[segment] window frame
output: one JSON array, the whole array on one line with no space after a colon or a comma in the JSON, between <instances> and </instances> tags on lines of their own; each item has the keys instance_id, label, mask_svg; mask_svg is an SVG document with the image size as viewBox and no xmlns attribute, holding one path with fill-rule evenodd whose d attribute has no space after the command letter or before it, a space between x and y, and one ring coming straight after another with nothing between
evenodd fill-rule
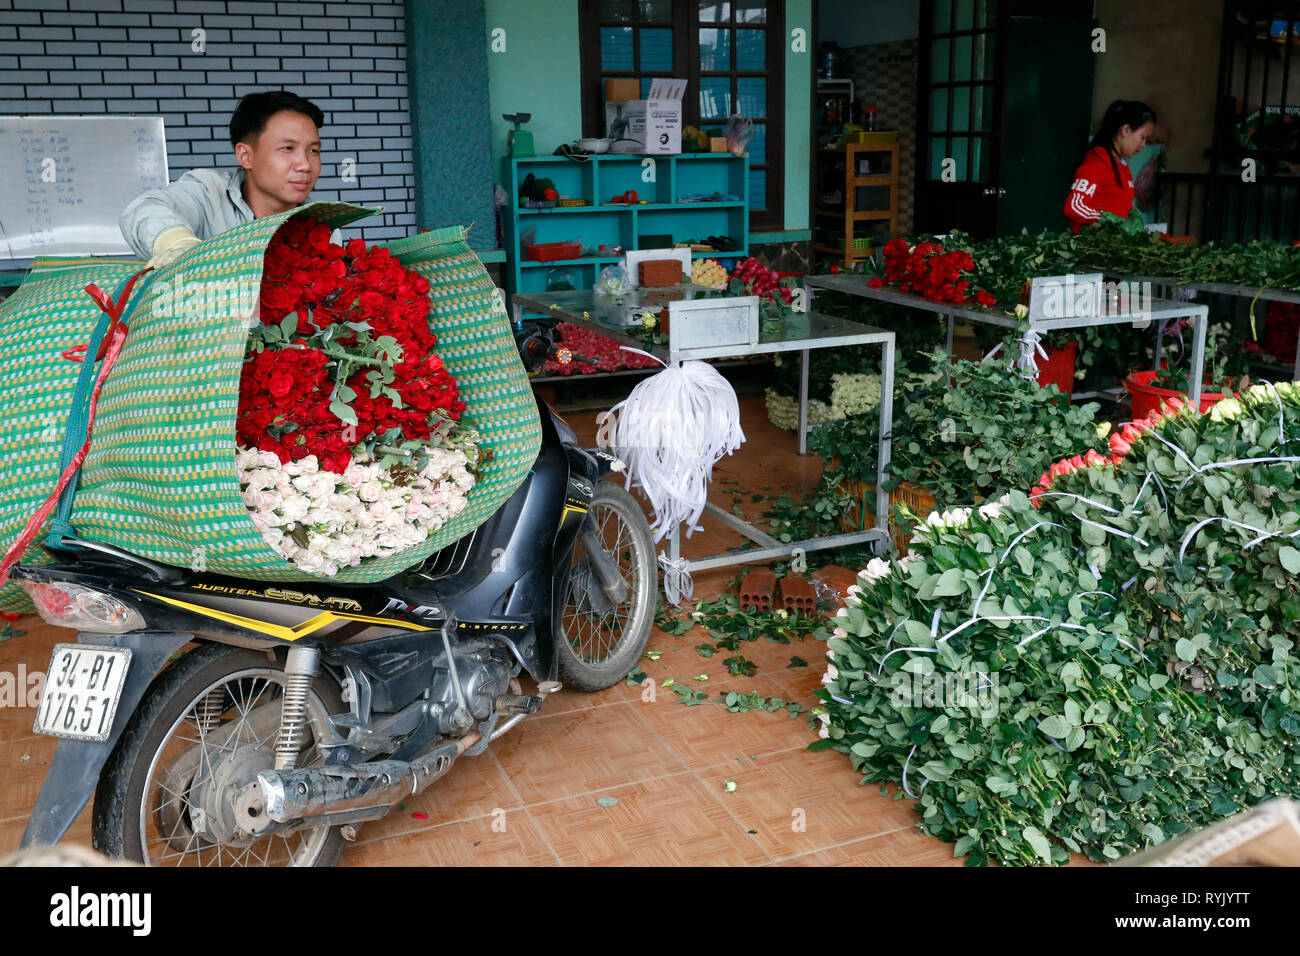
<instances>
[{"instance_id":1,"label":"window frame","mask_svg":"<svg viewBox=\"0 0 1300 956\"><path fill-rule=\"evenodd\" d=\"M733 41L738 29L756 29L736 23L734 6L730 7L730 20L717 22L699 21L699 0L671 0L672 21L601 22L599 0L579 0L579 23L581 111L583 136L602 137L605 125L603 87L605 77L684 77L688 84L682 124L703 127L700 115L700 76L699 29L727 29ZM778 231L783 228L785 184L784 167L786 126L784 86L785 19L784 0L767 0L767 19L761 27L766 31L765 70L738 70L735 43L731 43L731 69L706 73L709 78L730 77L733 107L738 103L739 78L762 78L767 81L766 115L754 124L766 127L765 159L761 166L766 172L767 192L764 209L748 208L749 231ZM673 32L673 70L668 73L660 71L602 71L600 61L600 27L616 25L661 27L671 25ZM634 66L639 52L639 30L633 29ZM718 120L710 120L707 125L718 126Z\"/></svg>"},{"instance_id":2,"label":"window frame","mask_svg":"<svg viewBox=\"0 0 1300 956\"><path fill-rule=\"evenodd\" d=\"M933 173L931 145L936 136L944 138L951 152L953 140L964 140L966 156L965 176L957 181L983 186L995 178L1000 134L998 92L1002 87L1000 47L1005 40L1005 33L1001 28L1000 7L996 7L989 21L986 6L990 0L975 0L972 27L957 29L957 2L950 2L948 23L942 26L934 21L932 0L925 0L921 14L923 21L918 59L918 169L924 169L926 182L941 181ZM995 43L991 67L984 78L974 79L974 44L977 38L992 38ZM952 44L969 37L972 43L971 76L957 77ZM931 79L934 43L944 39L949 43L947 79ZM934 116L929 97L934 91L947 91L943 129L933 130ZM976 99L987 90L993 91L993 101L979 129L975 129ZM958 95L967 96L967 130L953 129ZM975 162L975 142L981 142L980 168L987 164L987 171L981 176ZM924 157L922 154L920 139L924 139ZM982 55L990 56L986 48ZM929 22L929 33L924 27Z\"/></svg>"}]
</instances>

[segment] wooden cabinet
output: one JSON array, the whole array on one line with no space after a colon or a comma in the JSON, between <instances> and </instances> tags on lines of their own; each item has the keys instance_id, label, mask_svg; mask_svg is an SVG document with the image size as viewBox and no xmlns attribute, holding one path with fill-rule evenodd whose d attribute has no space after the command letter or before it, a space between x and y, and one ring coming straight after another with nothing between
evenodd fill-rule
<instances>
[{"instance_id":1,"label":"wooden cabinet","mask_svg":"<svg viewBox=\"0 0 1300 956\"><path fill-rule=\"evenodd\" d=\"M834 150L818 150L815 155L814 176L814 245L819 258L836 260L845 267L869 257L876 246L898 234L898 176L899 154L897 131L857 133L862 140Z\"/></svg>"}]
</instances>

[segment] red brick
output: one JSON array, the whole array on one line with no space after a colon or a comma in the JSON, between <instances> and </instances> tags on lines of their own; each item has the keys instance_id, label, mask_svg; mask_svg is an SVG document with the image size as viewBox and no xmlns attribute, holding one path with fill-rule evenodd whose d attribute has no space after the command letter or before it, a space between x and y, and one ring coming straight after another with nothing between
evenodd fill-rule
<instances>
[{"instance_id":1,"label":"red brick","mask_svg":"<svg viewBox=\"0 0 1300 956\"><path fill-rule=\"evenodd\" d=\"M775 602L776 577L771 571L750 571L741 582L740 589L740 601L741 607L755 607L760 611L769 611L773 609Z\"/></svg>"},{"instance_id":2,"label":"red brick","mask_svg":"<svg viewBox=\"0 0 1300 956\"><path fill-rule=\"evenodd\" d=\"M816 593L810 581L804 577L786 576L781 581L782 604L788 612L809 616L816 614Z\"/></svg>"}]
</instances>

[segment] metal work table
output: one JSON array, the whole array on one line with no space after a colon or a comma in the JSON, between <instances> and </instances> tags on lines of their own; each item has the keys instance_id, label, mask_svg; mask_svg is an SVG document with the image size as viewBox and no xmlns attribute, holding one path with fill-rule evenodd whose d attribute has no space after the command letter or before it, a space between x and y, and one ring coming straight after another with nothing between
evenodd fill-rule
<instances>
[{"instance_id":1,"label":"metal work table","mask_svg":"<svg viewBox=\"0 0 1300 956\"><path fill-rule=\"evenodd\" d=\"M1021 320L1006 314L989 312L933 301L887 288L869 288L870 277L861 275L820 275L806 277L804 283L808 293L808 309L812 309L816 291L835 291L883 302L944 315L947 320L946 351L951 355L955 319L959 318L1012 329L1017 329L1022 321L1031 329L1041 333L1058 329L1118 324L1131 324L1136 328L1145 328L1154 322L1159 330L1170 319L1187 317L1193 321L1194 334L1189 385L1189 402L1198 405L1202 389L1205 341L1208 307L1175 301L1157 300L1150 302L1149 313L1116 313L1090 317L1069 317Z\"/></svg>"},{"instance_id":2,"label":"metal work table","mask_svg":"<svg viewBox=\"0 0 1300 956\"><path fill-rule=\"evenodd\" d=\"M628 311L641 308L659 310L665 303L665 289L637 289L628 295L617 298L598 296L589 289L546 293L518 293L511 298L513 321L521 323L526 313L543 315L593 331L617 342L642 350L670 363L694 359L737 357L795 351L801 354L799 448L801 455L806 451L809 352L814 349L878 343L882 347L880 419L878 437L878 473L876 485L876 528L789 543L780 542L755 526L708 502L706 513L755 543L756 547L686 561L691 572L746 563L768 561L794 554L877 541L882 544L889 541L888 523L889 503L883 480L890 458L895 340L895 333L835 317L810 312L786 319L779 333L761 335L759 343L679 350L670 343L648 346L643 334L627 324ZM670 558L680 559L680 529L675 529L670 538ZM678 298L688 298L697 287L681 286L669 291Z\"/></svg>"},{"instance_id":3,"label":"metal work table","mask_svg":"<svg viewBox=\"0 0 1300 956\"><path fill-rule=\"evenodd\" d=\"M1155 289L1173 289L1224 295L1290 304L1300 305L1300 293L1225 283L1175 280L1169 277L1120 275L1115 278L1127 281L1150 282ZM1293 368L1293 378L1300 381L1300 338L1298 338ZM1162 347L1163 324L1157 329L1156 362L1157 368Z\"/></svg>"}]
</instances>

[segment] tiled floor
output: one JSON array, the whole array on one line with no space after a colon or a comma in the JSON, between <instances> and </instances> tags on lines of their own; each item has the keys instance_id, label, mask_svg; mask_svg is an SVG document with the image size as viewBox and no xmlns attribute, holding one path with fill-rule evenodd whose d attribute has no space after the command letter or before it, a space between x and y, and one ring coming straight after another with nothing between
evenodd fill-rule
<instances>
[{"instance_id":1,"label":"tiled floor","mask_svg":"<svg viewBox=\"0 0 1300 956\"><path fill-rule=\"evenodd\" d=\"M676 637L655 631L648 647L663 652L659 660L640 663L655 685L652 701L644 686L619 685L594 695L564 690L479 757L463 759L438 783L380 821L364 825L342 859L349 866L404 865L917 865L954 864L950 846L917 832L911 801L882 797L878 785L862 786L842 754L804 750L815 737L802 714L792 720L784 711L733 714L715 705L682 706L673 690L659 686L668 676L715 695L735 688L813 705L812 690L819 685L825 648L811 642L783 644L762 640L744 645L743 654L759 666L754 678L731 677L720 655L702 659L692 649L707 637L694 631ZM793 438L767 425L760 399L744 399L741 416L749 442L715 470L717 504L732 505L725 480L743 476L747 492L779 491L813 484L821 471L818 459L795 456ZM54 745L53 739L31 736L32 709L0 707L0 857L16 848ZM31 618L19 624L28 634L0 645L0 674L44 669L52 644L72 636ZM707 532L686 543L687 554L715 553L740 543L738 535L706 525ZM697 579L696 598L712 597L723 588L733 572L722 571ZM584 440L594 439L593 415L570 418ZM89 809L83 813L68 839L89 842ZM794 654L809 662L806 668L788 667Z\"/></svg>"}]
</instances>

